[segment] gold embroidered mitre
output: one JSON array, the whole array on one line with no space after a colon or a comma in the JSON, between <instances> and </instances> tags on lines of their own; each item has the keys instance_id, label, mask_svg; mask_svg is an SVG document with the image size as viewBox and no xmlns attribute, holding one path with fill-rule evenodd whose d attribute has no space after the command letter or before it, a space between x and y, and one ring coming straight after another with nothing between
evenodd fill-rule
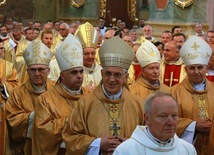
<instances>
[{"instance_id":1,"label":"gold embroidered mitre","mask_svg":"<svg viewBox=\"0 0 214 155\"><path fill-rule=\"evenodd\" d=\"M49 65L49 63L51 60L53 56L53 54L49 48L39 40L35 40L31 43L30 43L23 53L23 56L25 61L28 66L31 65L38 64L42 64Z\"/></svg>"},{"instance_id":2,"label":"gold embroidered mitre","mask_svg":"<svg viewBox=\"0 0 214 155\"><path fill-rule=\"evenodd\" d=\"M79 40L83 48L90 47L92 47L96 48L98 43L98 33L97 31L90 23L86 22L86 23L81 25L77 30L75 33L76 38Z\"/></svg>"},{"instance_id":3,"label":"gold embroidered mitre","mask_svg":"<svg viewBox=\"0 0 214 155\"><path fill-rule=\"evenodd\" d=\"M202 64L207 65L211 56L212 52L212 50L210 46L201 38L196 36L193 36L187 40L183 45L179 52L186 66L194 64Z\"/></svg>"},{"instance_id":4,"label":"gold embroidered mitre","mask_svg":"<svg viewBox=\"0 0 214 155\"><path fill-rule=\"evenodd\" d=\"M55 52L56 59L58 63L60 70L63 71L71 68L82 67L83 67L83 52L82 47L79 41L71 34L69 34L65 39L58 49L56 53Z\"/></svg>"},{"instance_id":5,"label":"gold embroidered mitre","mask_svg":"<svg viewBox=\"0 0 214 155\"><path fill-rule=\"evenodd\" d=\"M111 39L106 40L100 48L99 51L99 55L102 68L103 67L111 66L120 67L128 70L131 64L134 57L134 53L130 46L123 40L117 36L116 37L112 37Z\"/></svg>"},{"instance_id":6,"label":"gold embroidered mitre","mask_svg":"<svg viewBox=\"0 0 214 155\"><path fill-rule=\"evenodd\" d=\"M147 39L139 48L136 54L136 56L142 68L143 67L144 67L152 63L156 63L154 62L160 63L160 53L156 46L149 41Z\"/></svg>"}]
</instances>

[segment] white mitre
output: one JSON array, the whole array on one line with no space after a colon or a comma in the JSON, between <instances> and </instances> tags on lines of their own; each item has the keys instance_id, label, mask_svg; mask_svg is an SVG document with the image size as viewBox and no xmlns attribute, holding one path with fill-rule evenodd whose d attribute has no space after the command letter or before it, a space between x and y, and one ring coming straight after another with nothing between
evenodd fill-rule
<instances>
[{"instance_id":1,"label":"white mitre","mask_svg":"<svg viewBox=\"0 0 214 155\"><path fill-rule=\"evenodd\" d=\"M49 66L49 64L52 58L53 54L48 47L39 40L35 40L29 44L23 53L23 56L25 61L27 65L28 66L36 64L43 64Z\"/></svg>"},{"instance_id":2,"label":"white mitre","mask_svg":"<svg viewBox=\"0 0 214 155\"><path fill-rule=\"evenodd\" d=\"M193 36L187 40L183 45L179 53L183 60L186 66L194 64L200 64L207 65L211 56L212 52L212 50L210 46L201 38L196 36Z\"/></svg>"},{"instance_id":3,"label":"white mitre","mask_svg":"<svg viewBox=\"0 0 214 155\"><path fill-rule=\"evenodd\" d=\"M138 60L142 68L143 67L144 67L152 63L160 63L161 57L160 58L160 53L156 46L149 41L147 40L141 45L136 53L137 60Z\"/></svg>"},{"instance_id":4,"label":"white mitre","mask_svg":"<svg viewBox=\"0 0 214 155\"><path fill-rule=\"evenodd\" d=\"M57 61L61 72L68 69L79 67L83 67L83 52L82 47L79 41L71 34L69 34L65 39L58 49L56 53L55 52L56 59Z\"/></svg>"}]
</instances>

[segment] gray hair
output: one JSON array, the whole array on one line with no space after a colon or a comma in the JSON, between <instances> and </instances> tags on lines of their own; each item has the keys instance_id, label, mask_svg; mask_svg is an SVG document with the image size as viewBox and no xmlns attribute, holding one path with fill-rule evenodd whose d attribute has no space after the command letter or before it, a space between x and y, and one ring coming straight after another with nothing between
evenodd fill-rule
<instances>
[{"instance_id":1,"label":"gray hair","mask_svg":"<svg viewBox=\"0 0 214 155\"><path fill-rule=\"evenodd\" d=\"M173 96L172 98L172 95L168 93L159 91L155 91L155 92L149 95L146 99L144 103L144 113L147 114L151 112L151 106L154 99L158 97L166 96L171 97L177 104L177 102Z\"/></svg>"},{"instance_id":2,"label":"gray hair","mask_svg":"<svg viewBox=\"0 0 214 155\"><path fill-rule=\"evenodd\" d=\"M151 32L153 30L152 26L148 25L146 25L142 28L143 30L143 32L146 27L150 28Z\"/></svg>"},{"instance_id":3,"label":"gray hair","mask_svg":"<svg viewBox=\"0 0 214 155\"><path fill-rule=\"evenodd\" d=\"M196 22L195 24L195 28L197 25L201 25L202 28L202 23L200 22Z\"/></svg>"},{"instance_id":4,"label":"gray hair","mask_svg":"<svg viewBox=\"0 0 214 155\"><path fill-rule=\"evenodd\" d=\"M130 35L132 32L136 32L138 35L138 30L136 29L131 29L129 32Z\"/></svg>"},{"instance_id":5,"label":"gray hair","mask_svg":"<svg viewBox=\"0 0 214 155\"><path fill-rule=\"evenodd\" d=\"M64 25L67 30L69 30L69 25L66 23L62 23L59 25Z\"/></svg>"}]
</instances>

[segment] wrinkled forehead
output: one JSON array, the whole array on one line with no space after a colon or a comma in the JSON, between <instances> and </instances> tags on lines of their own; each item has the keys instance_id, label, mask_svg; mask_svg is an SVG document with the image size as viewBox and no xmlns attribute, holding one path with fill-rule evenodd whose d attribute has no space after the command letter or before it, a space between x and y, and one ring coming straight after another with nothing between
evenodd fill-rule
<instances>
[{"instance_id":1,"label":"wrinkled forehead","mask_svg":"<svg viewBox=\"0 0 214 155\"><path fill-rule=\"evenodd\" d=\"M194 69L200 70L208 68L207 67L207 65L203 64L192 64L188 65L184 68L188 69L185 71L189 72L191 70L196 70Z\"/></svg>"},{"instance_id":2,"label":"wrinkled forehead","mask_svg":"<svg viewBox=\"0 0 214 155\"><path fill-rule=\"evenodd\" d=\"M2 26L0 29L2 32L2 30L6 30L7 29L6 26Z\"/></svg>"},{"instance_id":3,"label":"wrinkled forehead","mask_svg":"<svg viewBox=\"0 0 214 155\"><path fill-rule=\"evenodd\" d=\"M162 108L163 106L168 107L176 107L177 109L178 105L175 99L169 95L161 95L163 96L158 96L153 99L152 101L151 108L154 107L152 108L157 108L164 109Z\"/></svg>"},{"instance_id":4,"label":"wrinkled forehead","mask_svg":"<svg viewBox=\"0 0 214 155\"><path fill-rule=\"evenodd\" d=\"M44 64L34 64L27 67L30 68L43 68L50 67Z\"/></svg>"},{"instance_id":5,"label":"wrinkled forehead","mask_svg":"<svg viewBox=\"0 0 214 155\"><path fill-rule=\"evenodd\" d=\"M104 66L103 71L114 72L121 72L121 74L124 70L124 68L115 66L107 66L109 67L105 67Z\"/></svg>"}]
</instances>

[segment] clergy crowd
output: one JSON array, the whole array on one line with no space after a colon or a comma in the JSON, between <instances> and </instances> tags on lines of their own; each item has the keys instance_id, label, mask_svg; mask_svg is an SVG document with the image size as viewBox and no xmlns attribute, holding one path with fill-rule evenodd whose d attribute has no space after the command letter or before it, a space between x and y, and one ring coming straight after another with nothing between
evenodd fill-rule
<instances>
[{"instance_id":1,"label":"clergy crowd","mask_svg":"<svg viewBox=\"0 0 214 155\"><path fill-rule=\"evenodd\" d=\"M48 21L44 23L37 21L30 21L25 25L21 22L17 22L8 16L3 21L0 17L0 155L108 155L168 155L212 155L214 151L214 94L214 30L204 31L201 23L195 23L195 33L186 35L182 31L182 27L178 25L169 30L164 30L159 39L153 37L152 26L145 24L143 20L137 25L127 28L124 21L119 20L111 27L106 27L104 18L100 17L95 25L88 22L82 23L75 21L68 23L61 21Z\"/></svg>"}]
</instances>

